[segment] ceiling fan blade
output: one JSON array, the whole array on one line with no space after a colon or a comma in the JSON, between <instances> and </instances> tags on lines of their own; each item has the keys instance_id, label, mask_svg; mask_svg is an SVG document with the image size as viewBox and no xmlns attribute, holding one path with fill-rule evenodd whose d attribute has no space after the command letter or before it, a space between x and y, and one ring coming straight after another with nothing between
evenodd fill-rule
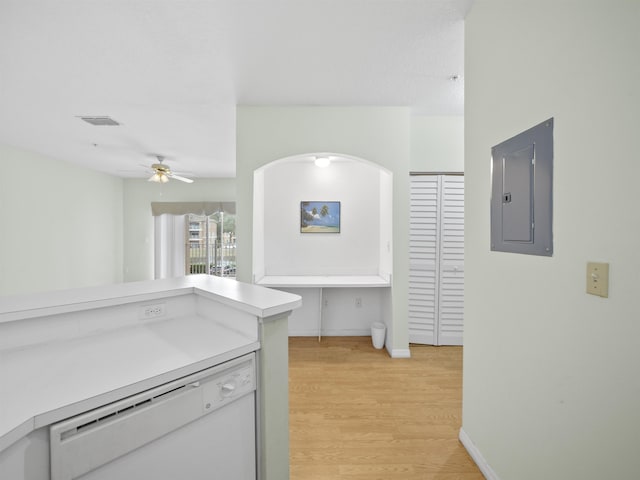
<instances>
[{"instance_id":1,"label":"ceiling fan blade","mask_svg":"<svg viewBox=\"0 0 640 480\"><path fill-rule=\"evenodd\" d=\"M187 183L193 183L194 181L194 180L176 175L172 173L170 176L173 180L174 179Z\"/></svg>"}]
</instances>

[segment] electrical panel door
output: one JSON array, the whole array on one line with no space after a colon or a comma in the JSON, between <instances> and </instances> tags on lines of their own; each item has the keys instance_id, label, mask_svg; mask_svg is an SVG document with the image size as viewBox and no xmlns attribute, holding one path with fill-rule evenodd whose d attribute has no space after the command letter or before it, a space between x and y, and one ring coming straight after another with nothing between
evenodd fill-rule
<instances>
[{"instance_id":1,"label":"electrical panel door","mask_svg":"<svg viewBox=\"0 0 640 480\"><path fill-rule=\"evenodd\" d=\"M549 256L553 254L552 231L552 173L553 151L553 119L550 119L497 145L492 148L492 187L491 210L491 250L516 253Z\"/></svg>"}]
</instances>

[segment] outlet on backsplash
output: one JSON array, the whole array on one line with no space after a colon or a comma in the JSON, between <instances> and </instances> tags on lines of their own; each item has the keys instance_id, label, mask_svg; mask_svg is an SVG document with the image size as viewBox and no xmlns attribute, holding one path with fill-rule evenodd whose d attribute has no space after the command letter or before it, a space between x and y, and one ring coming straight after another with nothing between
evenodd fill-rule
<instances>
[{"instance_id":1,"label":"outlet on backsplash","mask_svg":"<svg viewBox=\"0 0 640 480\"><path fill-rule=\"evenodd\" d=\"M139 307L139 316L138 314L139 319L148 319L153 318L160 317L165 315L165 303L160 303L158 304L148 305L144 305Z\"/></svg>"}]
</instances>

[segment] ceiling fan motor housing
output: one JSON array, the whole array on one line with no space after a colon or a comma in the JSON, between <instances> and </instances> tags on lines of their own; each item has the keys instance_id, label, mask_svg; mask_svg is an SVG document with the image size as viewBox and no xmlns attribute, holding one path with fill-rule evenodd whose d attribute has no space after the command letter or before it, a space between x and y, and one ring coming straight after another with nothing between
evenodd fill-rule
<instances>
[{"instance_id":1,"label":"ceiling fan motor housing","mask_svg":"<svg viewBox=\"0 0 640 480\"><path fill-rule=\"evenodd\" d=\"M187 183L193 183L193 180L173 174L168 166L162 163L164 158L161 156L157 156L158 160L158 163L152 164L151 167L154 171L154 175L148 180L155 182L164 183L168 182L169 178L175 179Z\"/></svg>"},{"instance_id":2,"label":"ceiling fan motor housing","mask_svg":"<svg viewBox=\"0 0 640 480\"><path fill-rule=\"evenodd\" d=\"M167 166L160 163L156 163L151 166L151 168L155 171L159 173L170 174L170 168Z\"/></svg>"}]
</instances>

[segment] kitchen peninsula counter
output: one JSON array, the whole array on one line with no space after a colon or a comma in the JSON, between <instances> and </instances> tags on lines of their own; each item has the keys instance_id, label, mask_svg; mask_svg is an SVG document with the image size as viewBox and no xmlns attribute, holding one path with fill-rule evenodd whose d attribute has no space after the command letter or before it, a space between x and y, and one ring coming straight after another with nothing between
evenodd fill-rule
<instances>
[{"instance_id":1,"label":"kitchen peninsula counter","mask_svg":"<svg viewBox=\"0 0 640 480\"><path fill-rule=\"evenodd\" d=\"M281 389L287 375L286 352L282 352L283 339L273 340L281 335L289 313L302 303L299 296L223 278L198 275L178 278L0 298L0 473L2 468L2 452L34 431L66 418L194 373L254 351L260 356L259 385L267 383ZM283 451L267 451L267 443L288 438L288 425L268 424L268 410L285 411L288 407L287 396L266 386L258 395L258 421L265 423L258 429L262 434L263 479L277 478L288 465L282 465L285 455Z\"/></svg>"}]
</instances>

